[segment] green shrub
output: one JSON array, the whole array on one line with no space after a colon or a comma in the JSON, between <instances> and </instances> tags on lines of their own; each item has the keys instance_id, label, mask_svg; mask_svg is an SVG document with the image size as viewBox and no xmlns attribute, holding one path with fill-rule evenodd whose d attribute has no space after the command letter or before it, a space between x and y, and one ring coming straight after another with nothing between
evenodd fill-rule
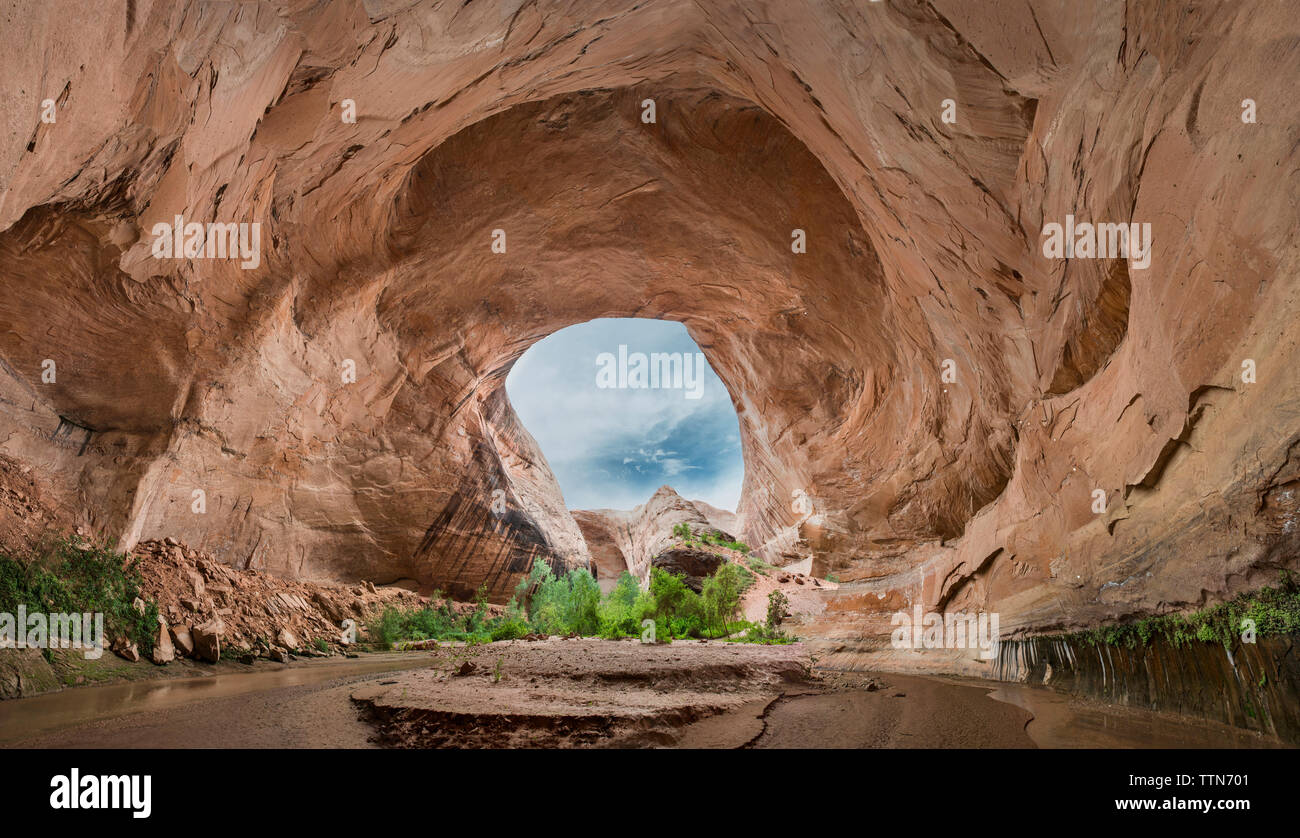
<instances>
[{"instance_id":1,"label":"green shrub","mask_svg":"<svg viewBox=\"0 0 1300 838\"><path fill-rule=\"evenodd\" d=\"M667 619L673 638L701 638L705 631L705 626L699 615L694 614L686 616L672 617Z\"/></svg>"},{"instance_id":2,"label":"green shrub","mask_svg":"<svg viewBox=\"0 0 1300 838\"><path fill-rule=\"evenodd\" d=\"M602 597L597 582L587 570L574 570L558 576L546 562L538 560L516 589L516 595L501 616L488 617L485 588L480 590L474 611L460 616L449 600L405 612L389 606L366 622L370 639L385 646L401 640L461 640L470 644L521 638L530 633L594 636L612 639L641 636L643 620L654 620L657 640L728 637L752 627L738 618L740 595L753 580L753 574L738 564L725 561L714 575L705 580L702 595L687 587L683 576L652 567L648 590L643 590L635 577L624 571L611 591Z\"/></svg>"},{"instance_id":3,"label":"green shrub","mask_svg":"<svg viewBox=\"0 0 1300 838\"><path fill-rule=\"evenodd\" d=\"M556 576L545 563L538 561L548 569L540 575L540 586L530 599L529 621L543 633L552 634L566 634L595 635L599 626L598 606L601 598L598 584L587 569L575 569L562 576Z\"/></svg>"},{"instance_id":4,"label":"green shrub","mask_svg":"<svg viewBox=\"0 0 1300 838\"><path fill-rule=\"evenodd\" d=\"M1080 639L1091 645L1114 646L1135 649L1161 638L1177 648L1192 642L1217 642L1230 650L1240 641L1243 619L1253 620L1257 636L1300 634L1300 588L1293 575L1284 570L1277 588L1265 587L1188 615L1167 615L1145 618L1136 622L1107 626L1055 637L1068 640Z\"/></svg>"},{"instance_id":5,"label":"green shrub","mask_svg":"<svg viewBox=\"0 0 1300 838\"><path fill-rule=\"evenodd\" d=\"M73 537L63 537L22 556L0 554L0 611L15 613L21 603L29 612L68 613L104 613L106 643L119 636L136 643L143 655L152 653L159 625L157 603L140 597L141 579L136 559L112 550L110 546L96 544ZM132 605L138 597L145 603L143 614Z\"/></svg>"},{"instance_id":6,"label":"green shrub","mask_svg":"<svg viewBox=\"0 0 1300 838\"><path fill-rule=\"evenodd\" d=\"M516 601L512 599L503 615L491 623L489 633L492 641L509 640L521 638L531 633L532 629Z\"/></svg>"},{"instance_id":7,"label":"green shrub","mask_svg":"<svg viewBox=\"0 0 1300 838\"><path fill-rule=\"evenodd\" d=\"M714 636L725 636L727 626L737 615L741 594L747 584L741 573L747 573L740 566L726 561L714 574L705 580L702 591L702 609L706 621L715 628Z\"/></svg>"},{"instance_id":8,"label":"green shrub","mask_svg":"<svg viewBox=\"0 0 1300 838\"><path fill-rule=\"evenodd\" d=\"M750 549L748 545L743 542L724 539L721 534L713 531L707 531L702 533L698 537L699 541L703 543L719 546L744 553L748 553ZM674 535L678 535L678 527L686 527L686 524L680 524L674 527ZM689 528L686 528L686 533L685 537L689 540Z\"/></svg>"},{"instance_id":9,"label":"green shrub","mask_svg":"<svg viewBox=\"0 0 1300 838\"><path fill-rule=\"evenodd\" d=\"M624 571L609 594L603 598L598 606L598 635L605 638L638 637L641 631L641 622L655 612L656 606L653 595L641 589L637 580L631 573Z\"/></svg>"},{"instance_id":10,"label":"green shrub","mask_svg":"<svg viewBox=\"0 0 1300 838\"><path fill-rule=\"evenodd\" d=\"M795 642L795 638L778 630L774 630L762 625L751 625L746 634L739 638L738 642L768 645L785 645Z\"/></svg>"},{"instance_id":11,"label":"green shrub","mask_svg":"<svg viewBox=\"0 0 1300 838\"><path fill-rule=\"evenodd\" d=\"M774 590L769 593L765 627L770 632L774 633L778 632L785 618L789 616L788 607L788 598L779 590Z\"/></svg>"},{"instance_id":12,"label":"green shrub","mask_svg":"<svg viewBox=\"0 0 1300 838\"><path fill-rule=\"evenodd\" d=\"M685 584L684 576L668 572L658 567L652 567L650 575L650 592L654 598L656 606L656 616L664 618L698 616L701 610L699 596Z\"/></svg>"}]
</instances>

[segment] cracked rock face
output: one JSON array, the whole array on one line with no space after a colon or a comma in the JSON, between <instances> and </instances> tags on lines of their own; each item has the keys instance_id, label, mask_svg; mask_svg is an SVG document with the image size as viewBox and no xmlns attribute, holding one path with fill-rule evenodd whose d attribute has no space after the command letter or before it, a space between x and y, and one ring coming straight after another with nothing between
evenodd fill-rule
<instances>
[{"instance_id":1,"label":"cracked rock face","mask_svg":"<svg viewBox=\"0 0 1300 838\"><path fill-rule=\"evenodd\" d=\"M132 542L172 535L233 564L305 579L411 581L464 596L485 584L499 602L536 557L565 568L601 563L503 392L510 364L547 333L599 316L643 316L683 321L729 390L739 416L746 475L736 533L772 560L812 556L814 573L844 581L806 632L833 642L845 657L873 652L898 606L1001 611L1003 632L1050 630L1200 604L1270 580L1300 552L1296 288L1300 147L1289 101L1300 75L1297 18L1279 3L892 0L888 3L695 1L448 4L347 0L330 4L18 3L7 19L0 92L0 450L24 465L67 521ZM1043 256L1043 227L1067 219L1152 225L1151 262ZM256 267L228 258L155 258L155 224L183 222L259 224ZM1257 103L1257 121L1243 122L1243 99Z\"/></svg>"}]
</instances>

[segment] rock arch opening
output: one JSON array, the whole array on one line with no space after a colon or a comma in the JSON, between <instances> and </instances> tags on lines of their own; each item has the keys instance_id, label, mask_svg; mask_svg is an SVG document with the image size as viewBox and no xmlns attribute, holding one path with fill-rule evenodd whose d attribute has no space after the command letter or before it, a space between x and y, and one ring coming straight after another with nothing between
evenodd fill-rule
<instances>
[{"instance_id":1,"label":"rock arch opening","mask_svg":"<svg viewBox=\"0 0 1300 838\"><path fill-rule=\"evenodd\" d=\"M744 469L738 421L727 390L696 343L679 322L606 317L565 328L534 344L514 365L506 381L507 394L522 424L537 442L555 476L569 509L630 509L646 502L661 485L669 484L681 495L733 512L738 506Z\"/></svg>"}]
</instances>

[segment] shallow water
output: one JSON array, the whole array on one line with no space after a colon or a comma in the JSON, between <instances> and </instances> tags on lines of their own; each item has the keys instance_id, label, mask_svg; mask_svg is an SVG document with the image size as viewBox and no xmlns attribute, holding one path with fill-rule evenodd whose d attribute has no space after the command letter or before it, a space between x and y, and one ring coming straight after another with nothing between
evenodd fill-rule
<instances>
[{"instance_id":1,"label":"shallow water","mask_svg":"<svg viewBox=\"0 0 1300 838\"><path fill-rule=\"evenodd\" d=\"M178 707L200 700L222 698L286 687L310 685L341 677L407 669L427 664L429 656L417 653L368 655L361 658L324 659L303 661L292 664L258 664L256 669L195 677L166 678L97 686L70 688L40 696L0 701L0 743L27 738L102 719Z\"/></svg>"},{"instance_id":2,"label":"shallow water","mask_svg":"<svg viewBox=\"0 0 1300 838\"><path fill-rule=\"evenodd\" d=\"M1078 698L1039 686L956 678L877 673L886 688L876 691L792 692L770 707L771 699L689 726L683 744L694 747L899 747L1178 748L1234 748L1287 747L1276 740L1227 725ZM267 727L285 735L251 740L254 747L367 747L366 733L347 701L348 688L316 696L313 704L277 690L314 686L333 680L422 667L430 663L429 655L416 652L301 661L291 665L259 664L256 669L68 689L41 696L0 702L0 745L45 737L60 746L132 747L137 746L250 746L248 739L231 742L225 731L260 713ZM337 714L338 739L298 741L290 728L320 728L330 713ZM129 728L95 733L87 725L112 718L146 718L138 735ZM1033 716L1026 723L1025 716L996 709L1008 704ZM235 699L197 709L188 706L215 699ZM184 708L185 720L169 717L164 711ZM196 718L215 730L194 730Z\"/></svg>"},{"instance_id":3,"label":"shallow water","mask_svg":"<svg viewBox=\"0 0 1300 838\"><path fill-rule=\"evenodd\" d=\"M1040 748L1270 748L1287 747L1274 739L1219 723L1080 699L1045 688L1012 683L989 683L962 679L955 682L992 689L989 698L1018 706L1034 715L1025 730Z\"/></svg>"}]
</instances>

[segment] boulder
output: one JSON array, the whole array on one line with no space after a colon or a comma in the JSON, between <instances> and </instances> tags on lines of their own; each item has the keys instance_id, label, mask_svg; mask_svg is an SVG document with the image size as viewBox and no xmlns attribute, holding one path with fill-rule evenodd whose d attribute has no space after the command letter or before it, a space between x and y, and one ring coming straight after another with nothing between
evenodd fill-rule
<instances>
[{"instance_id":1,"label":"boulder","mask_svg":"<svg viewBox=\"0 0 1300 838\"><path fill-rule=\"evenodd\" d=\"M331 622L336 623L341 623L343 619L347 618L348 612L342 607L330 596L322 591L318 590L313 593L312 599Z\"/></svg>"},{"instance_id":2,"label":"boulder","mask_svg":"<svg viewBox=\"0 0 1300 838\"><path fill-rule=\"evenodd\" d=\"M221 638L225 631L225 625L218 617L201 625L195 626L192 631L195 652L196 656L203 660L214 663L220 660Z\"/></svg>"},{"instance_id":3,"label":"boulder","mask_svg":"<svg viewBox=\"0 0 1300 838\"><path fill-rule=\"evenodd\" d=\"M60 686L59 680L40 649L28 648L0 648L0 699L21 698L58 690Z\"/></svg>"},{"instance_id":4,"label":"boulder","mask_svg":"<svg viewBox=\"0 0 1300 838\"><path fill-rule=\"evenodd\" d=\"M175 659L175 650L167 621L159 614L158 619L159 627L151 655L151 659L155 664L164 665Z\"/></svg>"},{"instance_id":5,"label":"boulder","mask_svg":"<svg viewBox=\"0 0 1300 838\"><path fill-rule=\"evenodd\" d=\"M698 593L702 590L704 579L713 574L724 561L723 557L704 549L686 545L671 548L660 553L653 558L651 564L668 572L684 576L686 585Z\"/></svg>"},{"instance_id":6,"label":"boulder","mask_svg":"<svg viewBox=\"0 0 1300 838\"><path fill-rule=\"evenodd\" d=\"M169 633L175 648L182 656L191 657L195 654L195 647L190 626L186 624L182 624L169 629Z\"/></svg>"},{"instance_id":7,"label":"boulder","mask_svg":"<svg viewBox=\"0 0 1300 838\"><path fill-rule=\"evenodd\" d=\"M117 638L111 645L111 650L119 656L131 662L138 662L141 658L137 643L128 640L124 638Z\"/></svg>"}]
</instances>

